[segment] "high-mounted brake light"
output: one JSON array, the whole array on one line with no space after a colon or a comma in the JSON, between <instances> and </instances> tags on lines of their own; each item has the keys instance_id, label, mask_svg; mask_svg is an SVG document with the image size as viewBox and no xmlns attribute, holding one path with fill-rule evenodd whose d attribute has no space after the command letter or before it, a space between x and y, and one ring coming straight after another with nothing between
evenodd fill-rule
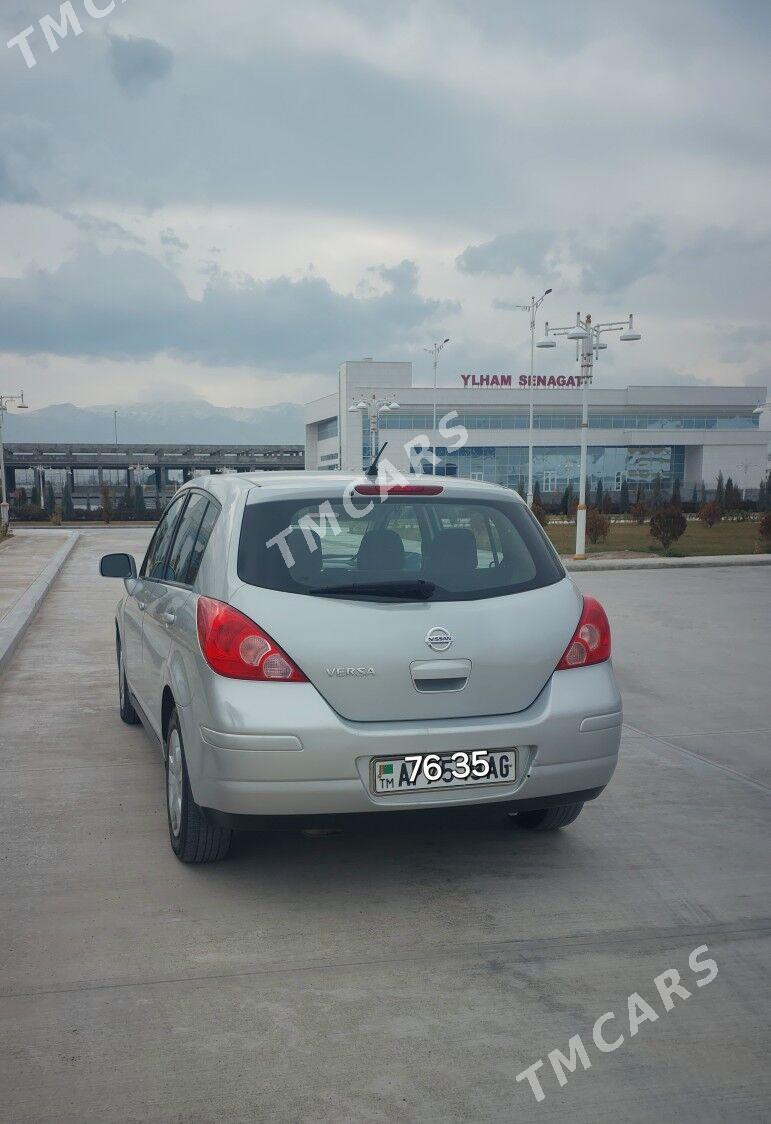
<instances>
[{"instance_id":1,"label":"high-mounted brake light","mask_svg":"<svg viewBox=\"0 0 771 1124\"><path fill-rule=\"evenodd\" d=\"M603 662L611 657L611 635L608 620L603 608L597 600L591 597L584 597L581 617L571 640L555 670L565 670Z\"/></svg>"},{"instance_id":2,"label":"high-mounted brake light","mask_svg":"<svg viewBox=\"0 0 771 1124\"><path fill-rule=\"evenodd\" d=\"M307 682L306 677L281 648L249 618L227 604L211 598L200 596L197 605L197 629L201 651L208 665L218 674L228 678L275 682Z\"/></svg>"},{"instance_id":3,"label":"high-mounted brake light","mask_svg":"<svg viewBox=\"0 0 771 1124\"><path fill-rule=\"evenodd\" d=\"M442 493L444 487L437 485L378 485L360 484L355 486L355 492L361 495L369 496L382 495L419 495L434 496Z\"/></svg>"}]
</instances>

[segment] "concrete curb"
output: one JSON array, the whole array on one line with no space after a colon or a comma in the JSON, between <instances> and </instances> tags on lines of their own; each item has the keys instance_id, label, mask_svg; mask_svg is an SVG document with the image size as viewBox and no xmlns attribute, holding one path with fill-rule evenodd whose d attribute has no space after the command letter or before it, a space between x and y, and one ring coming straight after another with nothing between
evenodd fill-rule
<instances>
[{"instance_id":1,"label":"concrete curb","mask_svg":"<svg viewBox=\"0 0 771 1124\"><path fill-rule=\"evenodd\" d=\"M590 559L578 561L562 558L563 563L568 571L637 570L680 568L699 568L771 565L771 554L755 554L757 555L701 556L678 558L659 557L648 559Z\"/></svg>"},{"instance_id":2,"label":"concrete curb","mask_svg":"<svg viewBox=\"0 0 771 1124\"><path fill-rule=\"evenodd\" d=\"M8 613L0 622L0 676L3 673L13 653L24 635L79 538L79 532L65 532L69 537L35 580L12 607Z\"/></svg>"}]
</instances>

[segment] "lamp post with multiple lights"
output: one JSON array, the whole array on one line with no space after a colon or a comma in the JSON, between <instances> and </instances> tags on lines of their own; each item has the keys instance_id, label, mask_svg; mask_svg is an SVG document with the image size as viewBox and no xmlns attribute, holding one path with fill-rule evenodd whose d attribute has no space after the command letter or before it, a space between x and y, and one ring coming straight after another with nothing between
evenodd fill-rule
<instances>
[{"instance_id":1,"label":"lamp post with multiple lights","mask_svg":"<svg viewBox=\"0 0 771 1124\"><path fill-rule=\"evenodd\" d=\"M438 360L440 353L449 341L446 337L443 341L434 343L430 348L424 348L424 351L433 356L433 436L432 440L434 444L436 440L437 418L437 382ZM436 474L436 452L434 447L433 451L432 468L432 475Z\"/></svg>"},{"instance_id":2,"label":"lamp post with multiple lights","mask_svg":"<svg viewBox=\"0 0 771 1124\"><path fill-rule=\"evenodd\" d=\"M0 395L0 524L4 531L9 525L9 506L7 498L4 457L3 436L3 419L9 404L15 402L18 409L27 409L24 399L23 390L16 395Z\"/></svg>"},{"instance_id":3,"label":"lamp post with multiple lights","mask_svg":"<svg viewBox=\"0 0 771 1124\"><path fill-rule=\"evenodd\" d=\"M531 346L530 355L529 408L528 463L527 505L532 509L534 488L533 472L534 430L534 361L536 313L547 296L553 292L550 287L539 298L531 297L531 301L525 305L506 305L510 308L528 312L530 317Z\"/></svg>"},{"instance_id":4,"label":"lamp post with multiple lights","mask_svg":"<svg viewBox=\"0 0 771 1124\"><path fill-rule=\"evenodd\" d=\"M608 332L620 332L619 339L626 342L639 340L642 336L635 329L631 312L627 320L594 324L589 314L583 320L577 312L575 325L559 328L550 328L546 321L544 337L537 342L537 348L552 348L556 346L556 336L563 336L576 342L576 358L581 364L582 411L579 480L579 499L576 522L576 542L575 559L586 558L586 489L588 442L588 388L593 376L593 363L599 356L599 351L607 348L607 344L600 336Z\"/></svg>"},{"instance_id":5,"label":"lamp post with multiple lights","mask_svg":"<svg viewBox=\"0 0 771 1124\"><path fill-rule=\"evenodd\" d=\"M359 412L368 416L370 433L370 463L378 456L379 447L379 416L384 413L388 413L400 409L399 403L392 399L379 398L375 393L370 398L361 400L347 408L350 413Z\"/></svg>"}]
</instances>

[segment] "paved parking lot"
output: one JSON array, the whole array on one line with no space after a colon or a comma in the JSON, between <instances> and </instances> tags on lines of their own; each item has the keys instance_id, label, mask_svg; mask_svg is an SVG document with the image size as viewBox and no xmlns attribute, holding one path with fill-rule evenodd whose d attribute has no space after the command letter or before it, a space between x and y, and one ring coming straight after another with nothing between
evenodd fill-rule
<instances>
[{"instance_id":1,"label":"paved parking lot","mask_svg":"<svg viewBox=\"0 0 771 1124\"><path fill-rule=\"evenodd\" d=\"M286 834L241 837L227 864L196 869L180 865L168 849L160 756L140 729L118 721L111 613L120 588L95 576L98 557L105 549L142 551L148 529L86 530L0 684L0 815L3 907L0 922L0 1077L4 1121L278 1121L766 1121L771 1115L768 1057L769 862L771 570L764 568L578 574L581 587L602 599L610 615L627 722L621 767L607 792L568 831L541 837L484 822L395 833L380 827L320 837ZM559 1087L546 1056L580 1033L592 1061ZM652 980L670 966L679 969L691 995L665 1014ZM716 980L699 990L687 966L690 950L705 943L720 968ZM626 997L637 990L660 1016L628 1036ZM605 1037L627 1039L613 1054L592 1046L592 1024L609 1009L619 1016ZM544 1102L514 1077L541 1057Z\"/></svg>"}]
</instances>

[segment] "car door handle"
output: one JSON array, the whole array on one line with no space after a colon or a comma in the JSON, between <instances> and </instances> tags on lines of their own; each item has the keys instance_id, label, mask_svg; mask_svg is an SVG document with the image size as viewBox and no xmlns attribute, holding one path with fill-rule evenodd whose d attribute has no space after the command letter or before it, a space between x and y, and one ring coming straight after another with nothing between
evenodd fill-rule
<instances>
[{"instance_id":1,"label":"car door handle","mask_svg":"<svg viewBox=\"0 0 771 1124\"><path fill-rule=\"evenodd\" d=\"M138 600L137 605L139 610L141 611L145 611L146 607L146 603Z\"/></svg>"},{"instance_id":2,"label":"car door handle","mask_svg":"<svg viewBox=\"0 0 771 1124\"><path fill-rule=\"evenodd\" d=\"M175 621L176 617L176 613L173 611L164 611L162 614L162 618L164 622L168 625L172 625Z\"/></svg>"}]
</instances>

